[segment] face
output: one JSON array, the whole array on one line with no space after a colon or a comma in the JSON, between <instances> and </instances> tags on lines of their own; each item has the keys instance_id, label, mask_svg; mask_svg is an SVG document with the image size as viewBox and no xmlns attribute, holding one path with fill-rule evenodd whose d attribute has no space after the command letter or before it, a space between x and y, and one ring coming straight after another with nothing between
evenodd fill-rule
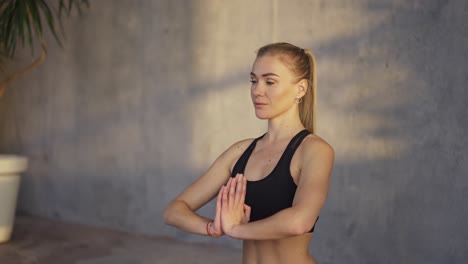
<instances>
[{"instance_id":1,"label":"face","mask_svg":"<svg viewBox=\"0 0 468 264\"><path fill-rule=\"evenodd\" d=\"M265 55L256 59L253 65L251 75L251 97L254 104L256 116L261 119L272 119L290 111L297 111L296 97L297 98L303 97L305 89L303 88L304 81L299 82L295 82L295 78L291 72L277 56Z\"/></svg>"}]
</instances>

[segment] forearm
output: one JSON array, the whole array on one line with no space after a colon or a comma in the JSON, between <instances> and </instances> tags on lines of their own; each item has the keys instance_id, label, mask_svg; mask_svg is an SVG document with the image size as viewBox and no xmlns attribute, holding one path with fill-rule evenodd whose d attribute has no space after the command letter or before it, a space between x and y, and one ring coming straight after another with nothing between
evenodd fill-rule
<instances>
[{"instance_id":1,"label":"forearm","mask_svg":"<svg viewBox=\"0 0 468 264\"><path fill-rule=\"evenodd\" d=\"M167 207L164 212L164 222L169 225L173 226L181 230L192 233L202 235L207 235L206 226L208 222L213 220L199 215L194 212L189 208L187 204L181 201L172 201Z\"/></svg>"},{"instance_id":2,"label":"forearm","mask_svg":"<svg viewBox=\"0 0 468 264\"><path fill-rule=\"evenodd\" d=\"M303 224L300 214L297 209L291 207L283 210L271 216L264 219L244 224L236 225L228 235L234 238L244 240L261 240L280 239L300 235L305 233L308 231L307 226Z\"/></svg>"}]
</instances>

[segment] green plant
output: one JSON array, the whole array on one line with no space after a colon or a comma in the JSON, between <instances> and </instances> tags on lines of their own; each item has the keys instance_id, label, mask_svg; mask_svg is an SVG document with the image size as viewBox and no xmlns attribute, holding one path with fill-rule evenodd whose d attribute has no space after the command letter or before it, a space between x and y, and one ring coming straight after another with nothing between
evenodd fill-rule
<instances>
[{"instance_id":1,"label":"green plant","mask_svg":"<svg viewBox=\"0 0 468 264\"><path fill-rule=\"evenodd\" d=\"M74 8L81 14L83 8L89 7L89 0L0 0L0 65L4 65L9 60L14 58L19 42L24 48L26 44L31 50L31 54L34 54L34 46L40 43L41 51L40 56L28 66L20 71L9 76L0 84L0 97L3 95L9 83L15 79L25 74L41 64L44 60L46 56L46 43L44 39L44 30L48 28L59 45L62 46L61 39L58 33L57 23L60 27L61 35L63 35L63 31L62 22L65 17L69 17Z\"/></svg>"}]
</instances>

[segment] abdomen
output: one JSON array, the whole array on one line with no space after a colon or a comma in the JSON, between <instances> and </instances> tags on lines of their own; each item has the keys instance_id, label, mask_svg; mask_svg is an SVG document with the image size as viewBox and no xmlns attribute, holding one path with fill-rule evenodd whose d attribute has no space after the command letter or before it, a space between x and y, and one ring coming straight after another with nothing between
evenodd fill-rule
<instances>
[{"instance_id":1,"label":"abdomen","mask_svg":"<svg viewBox=\"0 0 468 264\"><path fill-rule=\"evenodd\" d=\"M303 264L316 264L309 252L308 248L313 235L311 232L300 236L298 236L276 240L245 240L243 243L243 264L287 264L292 263Z\"/></svg>"}]
</instances>

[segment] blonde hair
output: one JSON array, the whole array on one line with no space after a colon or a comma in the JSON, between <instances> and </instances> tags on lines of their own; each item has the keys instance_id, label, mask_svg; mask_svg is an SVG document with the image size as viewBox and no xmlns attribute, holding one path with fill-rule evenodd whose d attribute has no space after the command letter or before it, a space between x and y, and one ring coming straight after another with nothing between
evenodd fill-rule
<instances>
[{"instance_id":1,"label":"blonde hair","mask_svg":"<svg viewBox=\"0 0 468 264\"><path fill-rule=\"evenodd\" d=\"M280 42L282 43L275 43L264 46L259 49L257 53L257 58L267 55L277 56L289 69L296 78L295 82L306 79L308 84L305 95L301 98L302 100L299 104L299 113L300 119L305 128L311 132L316 134L316 104L317 106L316 97L317 90L316 69L316 62L314 56L310 50L304 49L288 43Z\"/></svg>"}]
</instances>

